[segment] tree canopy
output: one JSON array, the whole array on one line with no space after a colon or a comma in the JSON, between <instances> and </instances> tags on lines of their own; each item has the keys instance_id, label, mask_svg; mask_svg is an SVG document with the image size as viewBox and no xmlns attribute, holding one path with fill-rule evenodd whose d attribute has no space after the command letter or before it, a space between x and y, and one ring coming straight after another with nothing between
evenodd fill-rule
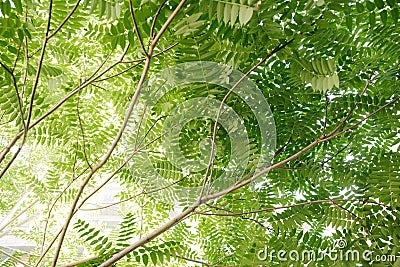
<instances>
[{"instance_id":1,"label":"tree canopy","mask_svg":"<svg viewBox=\"0 0 400 267\"><path fill-rule=\"evenodd\" d=\"M0 266L154 266L400 266L400 156L399 152L400 134L400 49L399 2L395 0L322 0L277 1L263 0L164 0L0 0L0 207ZM15 239L30 245L27 249L13 245Z\"/></svg>"}]
</instances>

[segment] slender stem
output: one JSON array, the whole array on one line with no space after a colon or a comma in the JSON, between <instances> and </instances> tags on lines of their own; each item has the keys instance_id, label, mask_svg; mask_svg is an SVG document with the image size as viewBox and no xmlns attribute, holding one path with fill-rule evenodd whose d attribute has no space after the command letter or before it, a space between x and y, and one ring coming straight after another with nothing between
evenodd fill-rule
<instances>
[{"instance_id":1,"label":"slender stem","mask_svg":"<svg viewBox=\"0 0 400 267\"><path fill-rule=\"evenodd\" d=\"M10 254L2 250L0 250L0 253L4 255L14 261L24 266L29 267L31 266L17 258Z\"/></svg>"},{"instance_id":2,"label":"slender stem","mask_svg":"<svg viewBox=\"0 0 400 267\"><path fill-rule=\"evenodd\" d=\"M188 208L184 211L169 221L161 227L150 233L146 235L136 242L127 247L119 252L115 254L109 259L100 265L98 266L100 267L104 267L111 266L116 262L132 251L141 246L145 244L161 234L183 220L195 210L195 209L201 204L197 203L196 204Z\"/></svg>"},{"instance_id":3,"label":"slender stem","mask_svg":"<svg viewBox=\"0 0 400 267\"><path fill-rule=\"evenodd\" d=\"M52 33L48 35L48 39L52 38L60 29L61 31L61 29L74 13L77 9L81 1L82 0L77 0L76 4L75 5L68 15L65 17L61 23Z\"/></svg>"},{"instance_id":4,"label":"slender stem","mask_svg":"<svg viewBox=\"0 0 400 267\"><path fill-rule=\"evenodd\" d=\"M162 9L167 2L169 0L164 0L162 4L159 7L153 19L150 31L150 38L154 39L154 31L156 22L159 15Z\"/></svg>"},{"instance_id":5,"label":"slender stem","mask_svg":"<svg viewBox=\"0 0 400 267\"><path fill-rule=\"evenodd\" d=\"M130 12L132 20L136 34L138 38L143 51L147 57L149 56L144 45L142 38L139 31L136 19L134 13L132 0L129 0L129 4Z\"/></svg>"},{"instance_id":6,"label":"slender stem","mask_svg":"<svg viewBox=\"0 0 400 267\"><path fill-rule=\"evenodd\" d=\"M335 204L343 202L357 202L365 204L367 203L369 204L382 206L386 208L388 208L389 207L385 205L377 202L372 201L368 201L360 199L323 199L321 200L317 200L309 201L287 205L284 205L276 207L272 207L258 210L243 212L235 213L237 212L223 213L215 213L203 212L197 211L193 213L197 214L211 216L232 217L266 212L279 210L282 209L288 209L301 206L308 205L316 204L325 203Z\"/></svg>"},{"instance_id":7,"label":"slender stem","mask_svg":"<svg viewBox=\"0 0 400 267\"><path fill-rule=\"evenodd\" d=\"M0 232L1 232L9 225L17 219L22 215L28 210L36 204L39 200L40 199L36 199L30 204L19 212L16 216L12 217L7 223L7 221L3 221L2 225L1 223Z\"/></svg>"},{"instance_id":8,"label":"slender stem","mask_svg":"<svg viewBox=\"0 0 400 267\"><path fill-rule=\"evenodd\" d=\"M359 103L357 101L348 113L346 117L344 118L342 122L338 124L338 125L332 132L327 135L330 136L334 134L340 130L346 123L353 113L354 111L357 107ZM360 92L360 97L365 93L369 86L370 82L371 81L367 80L366 84L361 93Z\"/></svg>"},{"instance_id":9,"label":"slender stem","mask_svg":"<svg viewBox=\"0 0 400 267\"><path fill-rule=\"evenodd\" d=\"M215 144L218 128L218 123L224 104L229 97L242 81L248 77L254 70L275 54L284 48L291 43L295 39L291 39L283 44L281 44L274 49L266 56L255 65L244 75L237 81L227 93L224 97L218 109L214 125L213 133L212 138L212 143L211 141L212 146L209 161L208 168L207 168L202 188L198 198L201 198L204 194L208 179L209 176L211 176L210 172L212 172L213 167L214 163L215 149L214 143Z\"/></svg>"},{"instance_id":10,"label":"slender stem","mask_svg":"<svg viewBox=\"0 0 400 267\"><path fill-rule=\"evenodd\" d=\"M69 225L72 218L74 214L75 209L80 198L86 186L89 182L93 175L107 162L121 138L123 133L127 126L132 112L135 105L137 101L143 84L147 75L147 73L150 67L151 55L152 49L150 49L148 58L146 61L142 75L130 105L127 111L123 122L121 127L110 148L101 161L96 164L81 185L77 193L76 194L67 217L59 238L59 242L56 249L51 267L55 267L57 262L62 245Z\"/></svg>"},{"instance_id":11,"label":"slender stem","mask_svg":"<svg viewBox=\"0 0 400 267\"><path fill-rule=\"evenodd\" d=\"M23 139L19 147L11 159L7 164L0 174L0 180L15 160L19 154L26 141L33 109L34 99L39 81L39 79L42 67L45 54L46 48L48 41L48 37L50 26L51 19L52 15L52 5L54 1L50 0L49 9L49 13L47 22L47 26L44 41L42 47L34 83L30 99L30 101L26 123L24 123L24 129L22 133L23 135ZM8 153L10 149L15 143L6 148L0 155L0 161L1 163L5 156ZM24 115L22 111L22 105L23 104L19 103L22 114L21 115L24 122ZM19 93L17 89L18 100L20 101ZM15 142L20 138L14 138Z\"/></svg>"}]
</instances>

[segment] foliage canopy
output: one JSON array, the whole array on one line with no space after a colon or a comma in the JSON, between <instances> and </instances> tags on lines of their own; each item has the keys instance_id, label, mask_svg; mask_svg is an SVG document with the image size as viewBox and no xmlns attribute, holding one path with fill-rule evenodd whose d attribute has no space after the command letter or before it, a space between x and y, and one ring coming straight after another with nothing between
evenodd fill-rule
<instances>
[{"instance_id":1,"label":"foliage canopy","mask_svg":"<svg viewBox=\"0 0 400 267\"><path fill-rule=\"evenodd\" d=\"M0 5L0 216L5 219L0 225L0 243L17 237L35 245L31 251L10 250L9 246L0 246L3 266L110 266L115 263L119 266L280 266L284 264L315 266L400 266L400 156L398 148L400 142L399 63L400 47L399 2L395 0L301 0L297 1L241 0L160 1L156 0L25 0L1 0ZM276 129L271 164L256 168L261 161L263 132L251 108L235 89L199 82L178 86L170 90L149 107L141 102L146 87L154 94L163 86L144 87L151 77L173 66L190 62L215 62L226 67L226 75L219 77L230 82L232 70L237 70L256 85L269 105ZM235 128L247 133L247 151L234 150L242 144L230 140L232 130L222 127L219 110L206 119L198 117L184 122L175 139L186 162L203 162L203 169L187 170L174 164L162 148L165 143L165 127L171 114L190 100L200 98L224 103L237 113ZM171 186L206 188L229 168L230 156L234 151L248 155L239 179L212 194L207 190L183 199ZM263 251L328 251L335 248L360 254L370 250L373 256L350 261L326 257L319 261L298 261L286 254L287 262L283 263L278 257L260 257ZM93 219L99 211L118 212L121 219L115 224L96 223ZM110 185L119 187L111 203L93 203L96 195L109 193ZM168 183L163 186L154 182L154 173L165 178ZM379 261L375 255L386 255L389 261ZM21 228L25 217L28 221L29 228ZM171 123L167 132L176 128Z\"/></svg>"}]
</instances>

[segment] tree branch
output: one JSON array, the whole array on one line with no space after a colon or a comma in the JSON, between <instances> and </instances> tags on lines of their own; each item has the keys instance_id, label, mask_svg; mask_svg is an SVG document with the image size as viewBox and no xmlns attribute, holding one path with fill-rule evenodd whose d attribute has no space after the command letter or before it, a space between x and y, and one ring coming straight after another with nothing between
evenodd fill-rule
<instances>
[{"instance_id":1,"label":"tree branch","mask_svg":"<svg viewBox=\"0 0 400 267\"><path fill-rule=\"evenodd\" d=\"M48 35L47 39L51 39L54 35L56 35L59 30L61 30L61 29L74 13L77 9L81 1L79 0L77 0L76 4L75 5L68 15L64 18L60 25L49 35Z\"/></svg>"}]
</instances>

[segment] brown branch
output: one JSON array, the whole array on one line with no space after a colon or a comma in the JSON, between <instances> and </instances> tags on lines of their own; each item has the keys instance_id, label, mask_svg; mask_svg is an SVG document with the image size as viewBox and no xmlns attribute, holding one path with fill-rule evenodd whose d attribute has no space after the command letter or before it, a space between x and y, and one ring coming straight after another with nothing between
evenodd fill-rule
<instances>
[{"instance_id":1,"label":"brown branch","mask_svg":"<svg viewBox=\"0 0 400 267\"><path fill-rule=\"evenodd\" d=\"M134 94L130 105L127 111L123 122L118 133L113 142L110 148L101 161L96 164L81 185L74 199L59 238L59 242L56 249L52 264L52 267L55 267L57 262L62 245L69 225L72 218L75 212L76 207L80 197L82 194L86 186L91 179L94 174L107 162L121 138L123 133L127 126L131 114L135 106L138 99L139 95L148 73L154 49L159 40L166 29L172 21L182 7L186 0L182 0L163 26L162 28L153 41L150 46L147 55L144 68L136 90ZM126 255L122 253L130 247L128 247L101 265L102 266L108 266L106 262L111 262L113 263L120 259L118 255Z\"/></svg>"},{"instance_id":2,"label":"brown branch","mask_svg":"<svg viewBox=\"0 0 400 267\"><path fill-rule=\"evenodd\" d=\"M211 200L225 195L245 186L273 169L280 167L305 153L320 143L331 139L334 137L321 137L288 158L267 168L243 182L238 183L224 190L211 195L207 195L201 198L185 210L157 229L151 232L139 240L124 249L99 266L102 267L110 266L130 252L143 245L160 235L171 228L178 223L192 214L204 214L195 210L201 205ZM341 200L317 200L315 201L311 201L284 206L265 209L265 211L287 208L309 204L326 202L327 203L339 202ZM374 204L387 208L390 208L383 204L370 201L360 200L351 200L349 199L341 201L369 203ZM395 102L394 100L380 108L368 117L370 117L391 104ZM251 213L262 212L262 210L243 213L238 213L238 216ZM215 216L231 216L233 215L218 214ZM203 213L206 215L214 215L209 213Z\"/></svg>"},{"instance_id":3,"label":"brown branch","mask_svg":"<svg viewBox=\"0 0 400 267\"><path fill-rule=\"evenodd\" d=\"M56 240L53 238L49 246L45 249L44 250L44 246L46 239L47 230L49 219L50 221L50 216L57 202L73 183L85 173L88 169L89 168L85 168L76 178L75 175L75 168L76 162L77 150L74 157L74 159L73 174L74 174L73 178L64 188L54 200L50 207L45 225L43 233L42 248L41 255L38 260L37 265L43 259L45 255ZM61 231L60 231L56 234L56 238L57 238Z\"/></svg>"},{"instance_id":4,"label":"brown branch","mask_svg":"<svg viewBox=\"0 0 400 267\"><path fill-rule=\"evenodd\" d=\"M80 84L74 89L66 95L57 103L52 107L44 114L35 121L31 125L27 126L29 130L34 127L50 115L55 111L74 95L81 90L85 88L89 85L95 80L102 76L113 68L117 65L121 63L123 59L127 52L129 45L128 45L121 57L118 61L114 63L94 78L94 77L86 81L82 84ZM5 156L9 153L10 150L23 135L24 137L24 131L19 131L21 132L17 133L7 146L0 152L0 164L4 160ZM97 73L102 65L94 72ZM1 174L0 177L1 179Z\"/></svg>"},{"instance_id":5,"label":"brown branch","mask_svg":"<svg viewBox=\"0 0 400 267\"><path fill-rule=\"evenodd\" d=\"M248 220L252 221L256 223L262 227L265 228L266 226L262 224L262 223L257 220L256 219L244 216L244 214L239 216L238 217L244 220ZM233 211L223 208L212 205L206 203L205 205L211 208L218 210L224 211L230 213L234 213Z\"/></svg>"},{"instance_id":6,"label":"brown branch","mask_svg":"<svg viewBox=\"0 0 400 267\"><path fill-rule=\"evenodd\" d=\"M235 83L232 87L227 93L224 97L218 109L214 125L212 140L211 142L212 146L210 155L209 162L205 175L203 185L199 196L199 200L203 195L208 181L208 177L211 177L211 173L213 168L214 163L215 151L215 146L214 146L216 139L218 128L218 122L221 115L222 109L224 104L229 97L242 81L246 78L257 68L276 53L283 49L292 42L293 42L294 38L284 43L279 45L274 49L255 65Z\"/></svg>"},{"instance_id":7,"label":"brown branch","mask_svg":"<svg viewBox=\"0 0 400 267\"><path fill-rule=\"evenodd\" d=\"M176 42L166 48L156 53L152 56L153 58L162 54L163 54L169 50L173 48L179 44L179 42ZM144 58L136 59L132 60L128 60L121 62L124 63L131 63L142 62L146 60L145 56Z\"/></svg>"},{"instance_id":8,"label":"brown branch","mask_svg":"<svg viewBox=\"0 0 400 267\"><path fill-rule=\"evenodd\" d=\"M4 255L14 261L24 266L29 267L31 266L17 258L6 252L2 250L0 250L0 253Z\"/></svg>"},{"instance_id":9,"label":"brown branch","mask_svg":"<svg viewBox=\"0 0 400 267\"><path fill-rule=\"evenodd\" d=\"M363 224L360 218L355 214L346 208L341 205L337 203L333 203L334 205L335 206L351 216L352 217L362 225L368 233L372 239L376 239L375 238L369 228L364 225Z\"/></svg>"},{"instance_id":10,"label":"brown branch","mask_svg":"<svg viewBox=\"0 0 400 267\"><path fill-rule=\"evenodd\" d=\"M144 59L138 63L131 66L120 72L101 79L95 80L92 82L101 82L118 76L123 74L136 67L146 59ZM95 86L97 85L92 84Z\"/></svg>"},{"instance_id":11,"label":"brown branch","mask_svg":"<svg viewBox=\"0 0 400 267\"><path fill-rule=\"evenodd\" d=\"M40 199L37 199L33 201L33 202L23 209L15 216L6 223L0 227L0 232L1 232L9 225L17 219L22 215L28 210L36 204L39 200Z\"/></svg>"},{"instance_id":12,"label":"brown branch","mask_svg":"<svg viewBox=\"0 0 400 267\"><path fill-rule=\"evenodd\" d=\"M48 11L49 13L48 17L47 24L44 41L41 50L41 54L40 56L38 65L35 79L30 99L30 103L28 111L28 115L26 124L28 129L29 127L32 114L33 108L34 99L38 85L41 72L44 58L46 49L48 42L49 38L48 37L50 29L50 26L52 14L52 8L53 2L54 1L50 0L49 8Z\"/></svg>"},{"instance_id":13,"label":"brown branch","mask_svg":"<svg viewBox=\"0 0 400 267\"><path fill-rule=\"evenodd\" d=\"M391 101L382 106L364 118L358 122L339 132L335 134L329 134L326 138L326 140L329 140L345 133L346 132L351 130L357 127L370 118L379 112L395 103L400 100L400 96L398 96Z\"/></svg>"},{"instance_id":14,"label":"brown branch","mask_svg":"<svg viewBox=\"0 0 400 267\"><path fill-rule=\"evenodd\" d=\"M16 54L12 70L12 72L14 72L19 58L21 47L21 43L18 44L17 54Z\"/></svg>"},{"instance_id":15,"label":"brown branch","mask_svg":"<svg viewBox=\"0 0 400 267\"><path fill-rule=\"evenodd\" d=\"M137 63L120 72L101 79L97 79L92 82L99 82L107 80L123 74L134 68L147 59L145 57L143 58L132 60L123 61L120 63ZM176 46L179 43L177 42L176 42L165 49L153 55L153 58L164 53L169 50Z\"/></svg>"},{"instance_id":16,"label":"brown branch","mask_svg":"<svg viewBox=\"0 0 400 267\"><path fill-rule=\"evenodd\" d=\"M168 1L169 0L164 0L162 4L159 7L153 19L152 24L150 30L150 38L153 39L154 37L154 31L156 22L159 15L161 11L164 6Z\"/></svg>"},{"instance_id":17,"label":"brown branch","mask_svg":"<svg viewBox=\"0 0 400 267\"><path fill-rule=\"evenodd\" d=\"M24 117L23 106L21 98L18 87L17 81L13 71L11 70L5 65L1 62L0 61L0 65L8 72L11 77L13 81L13 85L15 89L15 92L17 96L19 109L20 116L23 123L24 131L27 131L27 125L26 125ZM3 175L0 175L0 179L2 176Z\"/></svg>"},{"instance_id":18,"label":"brown branch","mask_svg":"<svg viewBox=\"0 0 400 267\"><path fill-rule=\"evenodd\" d=\"M17 81L15 76L13 72L5 65L1 62L0 61L0 65L8 72L11 77L13 81L13 85L15 89L18 101L18 106L21 119L21 120L23 124L23 130L24 136L23 140L21 144L10 160L3 169L0 173L0 179L1 179L17 157L21 150L24 143L25 143L27 135L28 129L27 123L25 121L24 117L23 106L20 94L19 93Z\"/></svg>"},{"instance_id":19,"label":"brown branch","mask_svg":"<svg viewBox=\"0 0 400 267\"><path fill-rule=\"evenodd\" d=\"M81 131L83 146L84 157L86 162L90 168L90 169L94 169L93 168L90 162L89 162L86 150L86 145L85 134L81 118L79 109L80 95L79 93L77 100L76 107L76 108L79 125Z\"/></svg>"},{"instance_id":20,"label":"brown branch","mask_svg":"<svg viewBox=\"0 0 400 267\"><path fill-rule=\"evenodd\" d=\"M81 1L79 0L77 0L76 4L75 5L68 15L64 18L60 25L49 35L48 35L47 39L49 39L53 37L65 24L70 18L77 9Z\"/></svg>"},{"instance_id":21,"label":"brown branch","mask_svg":"<svg viewBox=\"0 0 400 267\"><path fill-rule=\"evenodd\" d=\"M49 13L47 23L46 31L44 41L41 50L41 54L39 60L38 66L32 91L30 101L26 123L24 123L24 129L22 133L23 139L19 147L11 159L6 165L0 174L0 180L9 168L13 163L21 151L26 141L31 119L33 108L34 99L39 81L39 79L43 63L46 48L48 41L47 37L49 32L52 13L52 6L53 2L50 0L49 9ZM0 155L0 163L11 148L19 138L16 136L13 140L15 142L5 148ZM17 93L19 101L21 101L19 94L17 89ZM24 122L24 115L22 112L22 119ZM21 113L22 111L22 104L20 104Z\"/></svg>"},{"instance_id":22,"label":"brown branch","mask_svg":"<svg viewBox=\"0 0 400 267\"><path fill-rule=\"evenodd\" d=\"M357 108L359 103L357 102L356 101L354 105L348 113L347 115L342 122L338 124L338 125L332 132L328 134L328 137L334 134L340 130L346 123L353 113L356 108ZM366 84L361 93L360 92L360 97L365 93L368 88L370 82L371 81L367 80Z\"/></svg>"}]
</instances>

